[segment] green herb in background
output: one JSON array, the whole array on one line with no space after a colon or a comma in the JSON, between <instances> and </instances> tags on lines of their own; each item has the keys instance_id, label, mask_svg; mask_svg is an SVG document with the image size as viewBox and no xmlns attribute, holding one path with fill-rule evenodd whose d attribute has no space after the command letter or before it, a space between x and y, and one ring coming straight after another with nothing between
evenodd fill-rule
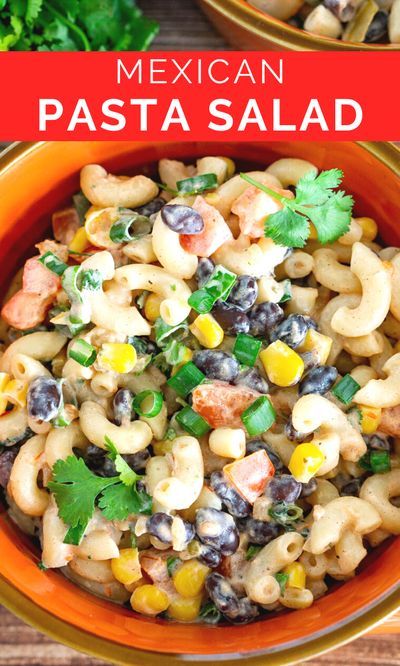
<instances>
[{"instance_id":1,"label":"green herb in background","mask_svg":"<svg viewBox=\"0 0 400 666\"><path fill-rule=\"evenodd\" d=\"M144 16L134 0L0 0L0 51L16 50L21 51L142 51L147 49L158 32L158 24Z\"/></svg>"}]
</instances>

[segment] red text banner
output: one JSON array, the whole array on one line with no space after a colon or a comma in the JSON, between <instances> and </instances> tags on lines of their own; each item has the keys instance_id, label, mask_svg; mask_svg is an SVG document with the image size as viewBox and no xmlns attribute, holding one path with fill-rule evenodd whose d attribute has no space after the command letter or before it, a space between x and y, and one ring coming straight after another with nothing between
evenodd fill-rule
<instances>
[{"instance_id":1,"label":"red text banner","mask_svg":"<svg viewBox=\"0 0 400 666\"><path fill-rule=\"evenodd\" d=\"M177 140L253 141L278 140L400 140L400 120L397 81L400 69L400 52L376 53L257 53L253 52L83 53L15 53L0 53L0 139L37 140Z\"/></svg>"}]
</instances>

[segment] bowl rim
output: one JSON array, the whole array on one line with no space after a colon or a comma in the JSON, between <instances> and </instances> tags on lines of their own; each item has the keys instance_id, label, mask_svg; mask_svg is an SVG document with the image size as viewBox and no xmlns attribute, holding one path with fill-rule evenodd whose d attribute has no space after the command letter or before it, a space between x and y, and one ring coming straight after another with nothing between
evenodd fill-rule
<instances>
[{"instance_id":1,"label":"bowl rim","mask_svg":"<svg viewBox=\"0 0 400 666\"><path fill-rule=\"evenodd\" d=\"M57 641L94 657L106 659L111 663L153 666L155 653L161 666L181 666L187 659L185 654L158 653L130 647L99 637L56 617L33 601L0 575L0 602L17 616L28 624ZM370 630L400 609L399 583L366 608L355 615L321 634L317 632L303 644L287 647L281 650L269 651L245 656L246 663L253 666L264 666L267 656L269 666L288 666L311 658L341 646ZM390 142L354 142L384 164L400 178L400 148ZM43 147L48 142L17 142L10 145L0 157L0 176L32 153ZM231 653L211 655L190 655L190 661L195 666L213 661L225 666L242 657Z\"/></svg>"},{"instance_id":2,"label":"bowl rim","mask_svg":"<svg viewBox=\"0 0 400 666\"><path fill-rule=\"evenodd\" d=\"M199 0L200 4L206 5L233 21L247 31L258 37L268 39L281 48L299 51L366 51L370 52L385 51L395 51L400 50L400 44L366 44L323 37L306 32L257 9L244 0Z\"/></svg>"}]
</instances>

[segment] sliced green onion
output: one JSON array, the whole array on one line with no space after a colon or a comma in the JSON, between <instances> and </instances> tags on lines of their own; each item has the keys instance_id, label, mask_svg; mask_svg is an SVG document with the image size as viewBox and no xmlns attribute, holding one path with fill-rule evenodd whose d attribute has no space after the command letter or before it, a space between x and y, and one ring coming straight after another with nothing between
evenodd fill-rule
<instances>
[{"instance_id":1,"label":"sliced green onion","mask_svg":"<svg viewBox=\"0 0 400 666\"><path fill-rule=\"evenodd\" d=\"M66 293L71 303L76 302L82 303L82 296L78 282L78 278L81 271L81 266L69 266L63 274L62 281L62 286Z\"/></svg>"},{"instance_id":2,"label":"sliced green onion","mask_svg":"<svg viewBox=\"0 0 400 666\"><path fill-rule=\"evenodd\" d=\"M54 428L61 428L69 426L71 423L71 419L69 419L65 411L64 406L59 410L58 414L51 422Z\"/></svg>"},{"instance_id":3,"label":"sliced green onion","mask_svg":"<svg viewBox=\"0 0 400 666\"><path fill-rule=\"evenodd\" d=\"M167 380L167 384L176 391L176 392L180 397L184 398L197 386L205 380L205 376L192 361L189 361L176 372L177 373Z\"/></svg>"},{"instance_id":4,"label":"sliced green onion","mask_svg":"<svg viewBox=\"0 0 400 666\"><path fill-rule=\"evenodd\" d=\"M71 358L84 367L89 367L93 364L96 359L97 355L96 349L89 343L82 339L76 339L72 344L68 351L68 357Z\"/></svg>"},{"instance_id":5,"label":"sliced green onion","mask_svg":"<svg viewBox=\"0 0 400 666\"><path fill-rule=\"evenodd\" d=\"M164 321L160 316L154 324L155 338L157 344L162 347L167 342L167 338L173 335L176 339L180 340L185 337L188 333L188 324L186 320L175 326L170 326L164 322Z\"/></svg>"},{"instance_id":6,"label":"sliced green onion","mask_svg":"<svg viewBox=\"0 0 400 666\"><path fill-rule=\"evenodd\" d=\"M284 595L287 583L289 579L289 574L279 572L275 574L274 575L274 576L278 583L279 583L281 595Z\"/></svg>"},{"instance_id":7,"label":"sliced green onion","mask_svg":"<svg viewBox=\"0 0 400 666\"><path fill-rule=\"evenodd\" d=\"M188 300L189 305L200 314L204 314L210 312L214 304L218 300L226 301L237 279L237 275L228 270L221 265L217 265L208 279L201 289L192 293Z\"/></svg>"},{"instance_id":8,"label":"sliced green onion","mask_svg":"<svg viewBox=\"0 0 400 666\"><path fill-rule=\"evenodd\" d=\"M233 350L233 354L241 364L251 367L254 366L261 348L262 342L253 337L246 334L238 333Z\"/></svg>"},{"instance_id":9,"label":"sliced green onion","mask_svg":"<svg viewBox=\"0 0 400 666\"><path fill-rule=\"evenodd\" d=\"M288 278L287 280L285 280L281 283L284 288L284 292L279 302L281 304L286 302L292 299L292 287L291 282Z\"/></svg>"},{"instance_id":10,"label":"sliced green onion","mask_svg":"<svg viewBox=\"0 0 400 666\"><path fill-rule=\"evenodd\" d=\"M274 504L270 507L268 511L269 515L274 521L283 526L291 525L299 520L303 517L303 509L295 504L287 503L283 501Z\"/></svg>"},{"instance_id":11,"label":"sliced green onion","mask_svg":"<svg viewBox=\"0 0 400 666\"><path fill-rule=\"evenodd\" d=\"M199 614L199 618L201 618L203 622L210 624L218 624L221 618L221 613L212 601L207 601L202 607Z\"/></svg>"},{"instance_id":12,"label":"sliced green onion","mask_svg":"<svg viewBox=\"0 0 400 666\"><path fill-rule=\"evenodd\" d=\"M42 571L46 571L48 570L48 566L47 568L42 561L40 561L37 563L37 567Z\"/></svg>"},{"instance_id":13,"label":"sliced green onion","mask_svg":"<svg viewBox=\"0 0 400 666\"><path fill-rule=\"evenodd\" d=\"M214 189L218 186L218 182L216 174L212 173L208 173L177 181L177 191L179 195L191 195L200 193L206 190Z\"/></svg>"},{"instance_id":14,"label":"sliced green onion","mask_svg":"<svg viewBox=\"0 0 400 666\"><path fill-rule=\"evenodd\" d=\"M387 451L383 451L375 450L370 452L370 463L371 469L374 474L385 473L391 470L391 466L390 453Z\"/></svg>"},{"instance_id":15,"label":"sliced green onion","mask_svg":"<svg viewBox=\"0 0 400 666\"><path fill-rule=\"evenodd\" d=\"M332 394L345 405L350 404L355 394L360 390L361 386L352 378L350 374L346 374L336 385L332 390Z\"/></svg>"},{"instance_id":16,"label":"sliced green onion","mask_svg":"<svg viewBox=\"0 0 400 666\"><path fill-rule=\"evenodd\" d=\"M188 304L199 314L205 314L211 311L215 302L214 298L204 289L200 289L192 293L188 300Z\"/></svg>"},{"instance_id":17,"label":"sliced green onion","mask_svg":"<svg viewBox=\"0 0 400 666\"><path fill-rule=\"evenodd\" d=\"M173 427L169 426L165 434L164 439L170 441L174 440L177 436L176 432Z\"/></svg>"},{"instance_id":18,"label":"sliced green onion","mask_svg":"<svg viewBox=\"0 0 400 666\"><path fill-rule=\"evenodd\" d=\"M68 267L68 265L60 260L53 252L49 251L43 255L39 258L39 262L52 272L60 276L63 274Z\"/></svg>"},{"instance_id":19,"label":"sliced green onion","mask_svg":"<svg viewBox=\"0 0 400 666\"><path fill-rule=\"evenodd\" d=\"M134 212L130 214L122 216L118 221L113 224L110 230L110 239L115 243L127 242L138 239L150 233L152 229L152 226L149 218Z\"/></svg>"},{"instance_id":20,"label":"sliced green onion","mask_svg":"<svg viewBox=\"0 0 400 666\"><path fill-rule=\"evenodd\" d=\"M69 528L64 538L63 544L67 544L74 545L78 546L80 544L88 524L88 522L84 523L79 523L74 527L69 527Z\"/></svg>"},{"instance_id":21,"label":"sliced green onion","mask_svg":"<svg viewBox=\"0 0 400 666\"><path fill-rule=\"evenodd\" d=\"M162 409L163 401L163 394L160 392L152 390L144 390L135 396L132 405L134 410L140 415L148 418L152 418L158 415ZM142 404L151 397L151 404L149 408L143 409Z\"/></svg>"},{"instance_id":22,"label":"sliced green onion","mask_svg":"<svg viewBox=\"0 0 400 666\"><path fill-rule=\"evenodd\" d=\"M254 544L250 544L247 549L245 558L247 559L245 560L250 560L257 555L260 550L263 549L261 545Z\"/></svg>"},{"instance_id":23,"label":"sliced green onion","mask_svg":"<svg viewBox=\"0 0 400 666\"><path fill-rule=\"evenodd\" d=\"M247 433L251 436L261 434L270 428L275 421L276 417L275 409L267 396L259 396L241 415L241 419L246 429Z\"/></svg>"},{"instance_id":24,"label":"sliced green onion","mask_svg":"<svg viewBox=\"0 0 400 666\"><path fill-rule=\"evenodd\" d=\"M170 556L169 558L168 556L166 563L167 563L167 567L168 575L171 577L179 564L181 563L181 559L178 557L174 556Z\"/></svg>"},{"instance_id":25,"label":"sliced green onion","mask_svg":"<svg viewBox=\"0 0 400 666\"><path fill-rule=\"evenodd\" d=\"M172 339L165 348L163 352L166 362L170 365L177 365L183 362L185 354L186 348L183 344L174 339Z\"/></svg>"},{"instance_id":26,"label":"sliced green onion","mask_svg":"<svg viewBox=\"0 0 400 666\"><path fill-rule=\"evenodd\" d=\"M100 270L94 269L82 270L81 275L78 275L79 287L81 291L87 290L92 291L97 291L101 288L103 280Z\"/></svg>"},{"instance_id":27,"label":"sliced green onion","mask_svg":"<svg viewBox=\"0 0 400 666\"><path fill-rule=\"evenodd\" d=\"M199 437L205 434L211 429L209 425L202 416L195 412L190 406L185 406L181 411L177 413L175 417L177 422L183 428L190 434L196 437Z\"/></svg>"}]
</instances>

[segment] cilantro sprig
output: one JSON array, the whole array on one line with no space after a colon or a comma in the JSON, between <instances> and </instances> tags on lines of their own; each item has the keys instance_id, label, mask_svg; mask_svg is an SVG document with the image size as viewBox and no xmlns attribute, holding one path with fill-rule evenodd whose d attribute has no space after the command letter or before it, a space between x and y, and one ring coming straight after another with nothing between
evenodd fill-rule
<instances>
[{"instance_id":1,"label":"cilantro sprig","mask_svg":"<svg viewBox=\"0 0 400 666\"><path fill-rule=\"evenodd\" d=\"M283 209L268 216L265 222L265 236L272 238L278 245L301 248L305 245L310 234L310 222L314 225L318 236L318 240L323 244L334 242L349 230L354 201L352 196L341 190L337 190L343 180L343 172L337 168L321 172L318 176L314 171L307 172L299 181L296 187L296 193L294 198L289 198L266 186L244 173L239 174L245 181L271 196L283 205Z\"/></svg>"},{"instance_id":2,"label":"cilantro sprig","mask_svg":"<svg viewBox=\"0 0 400 666\"><path fill-rule=\"evenodd\" d=\"M58 460L53 467L53 481L49 482L48 487L54 495L57 504L60 518L69 527L64 542L78 546L97 505L107 520L125 520L130 514L151 514L152 499L146 492L137 489L136 484L142 478L130 467L119 453L111 440L105 436L105 444L111 458L114 462L118 475L109 478L97 476L88 468L83 459L71 456L64 460Z\"/></svg>"},{"instance_id":3,"label":"cilantro sprig","mask_svg":"<svg viewBox=\"0 0 400 666\"><path fill-rule=\"evenodd\" d=\"M148 47L158 31L158 24L144 16L134 0L0 0L0 51L16 50L25 51L143 51Z\"/></svg>"}]
</instances>

